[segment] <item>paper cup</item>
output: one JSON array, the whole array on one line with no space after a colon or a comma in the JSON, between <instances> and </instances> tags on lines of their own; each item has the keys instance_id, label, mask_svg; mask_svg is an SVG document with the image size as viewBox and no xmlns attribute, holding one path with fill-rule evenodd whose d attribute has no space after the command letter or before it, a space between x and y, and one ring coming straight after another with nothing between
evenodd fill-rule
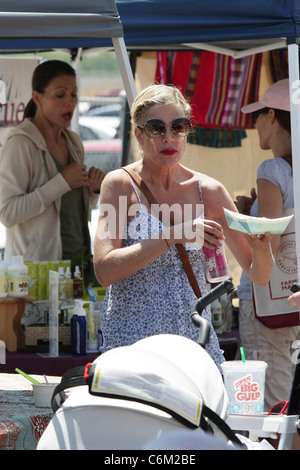
<instances>
[{"instance_id":1,"label":"paper cup","mask_svg":"<svg viewBox=\"0 0 300 470\"><path fill-rule=\"evenodd\" d=\"M244 364L243 361L229 361L221 364L224 377L224 382L228 397L228 413L233 414L253 414L262 413L264 409L265 371L266 373L267 363L260 361L246 361Z\"/></svg>"},{"instance_id":2,"label":"paper cup","mask_svg":"<svg viewBox=\"0 0 300 470\"><path fill-rule=\"evenodd\" d=\"M33 391L34 401L36 407L51 407L51 401L54 389L59 384L57 383L52 383L46 384L43 383L38 385L36 384L32 384Z\"/></svg>"}]
</instances>

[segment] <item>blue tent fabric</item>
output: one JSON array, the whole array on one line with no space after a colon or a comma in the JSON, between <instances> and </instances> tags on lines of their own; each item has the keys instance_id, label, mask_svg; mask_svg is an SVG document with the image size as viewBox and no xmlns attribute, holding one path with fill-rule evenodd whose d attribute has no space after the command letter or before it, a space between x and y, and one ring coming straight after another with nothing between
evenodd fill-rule
<instances>
[{"instance_id":1,"label":"blue tent fabric","mask_svg":"<svg viewBox=\"0 0 300 470\"><path fill-rule=\"evenodd\" d=\"M82 1L74 0L0 0L0 50L12 49L17 50L92 47L96 47L102 44L103 39L111 48L112 44L111 38L123 38L123 30L119 15L116 7L115 0L86 0Z\"/></svg>"},{"instance_id":2,"label":"blue tent fabric","mask_svg":"<svg viewBox=\"0 0 300 470\"><path fill-rule=\"evenodd\" d=\"M0 50L11 49L26 50L24 49L112 47L111 37L123 37L128 48L156 48L199 42L235 41L238 47L243 40L265 40L277 38L294 38L300 36L300 0L252 0L247 2L239 0L158 0L115 0L66 0L0 0Z\"/></svg>"},{"instance_id":3,"label":"blue tent fabric","mask_svg":"<svg viewBox=\"0 0 300 470\"><path fill-rule=\"evenodd\" d=\"M192 42L225 41L248 39L257 39L287 37L298 37L300 32L300 0L252 0L248 2L237 0L117 0L116 4L123 24L125 42L129 47L146 45L151 46L187 43Z\"/></svg>"}]
</instances>

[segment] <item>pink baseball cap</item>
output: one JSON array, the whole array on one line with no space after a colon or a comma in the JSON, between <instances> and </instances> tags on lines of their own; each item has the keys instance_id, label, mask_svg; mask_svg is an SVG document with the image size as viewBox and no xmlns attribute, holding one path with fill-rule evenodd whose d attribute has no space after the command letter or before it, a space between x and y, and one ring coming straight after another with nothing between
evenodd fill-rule
<instances>
[{"instance_id":1,"label":"pink baseball cap","mask_svg":"<svg viewBox=\"0 0 300 470\"><path fill-rule=\"evenodd\" d=\"M275 83L268 88L259 101L244 106L240 109L244 113L251 113L267 107L268 108L277 109L291 112L290 111L289 81L289 79L283 79Z\"/></svg>"}]
</instances>

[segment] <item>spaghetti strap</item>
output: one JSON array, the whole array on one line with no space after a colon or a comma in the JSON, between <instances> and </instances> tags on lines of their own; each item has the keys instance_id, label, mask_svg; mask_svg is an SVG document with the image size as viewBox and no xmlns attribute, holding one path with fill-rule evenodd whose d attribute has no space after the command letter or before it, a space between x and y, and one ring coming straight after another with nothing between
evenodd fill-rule
<instances>
[{"instance_id":1,"label":"spaghetti strap","mask_svg":"<svg viewBox=\"0 0 300 470\"><path fill-rule=\"evenodd\" d=\"M128 176L130 181L131 181L132 186L137 198L140 205L141 205L141 200L137 190L137 188L132 178L129 174L130 173L126 172L122 167L121 170L124 171L124 173Z\"/></svg>"},{"instance_id":2,"label":"spaghetti strap","mask_svg":"<svg viewBox=\"0 0 300 470\"><path fill-rule=\"evenodd\" d=\"M204 204L203 199L202 189L201 184L201 175L199 172L198 177L198 182L200 197L201 204Z\"/></svg>"}]
</instances>

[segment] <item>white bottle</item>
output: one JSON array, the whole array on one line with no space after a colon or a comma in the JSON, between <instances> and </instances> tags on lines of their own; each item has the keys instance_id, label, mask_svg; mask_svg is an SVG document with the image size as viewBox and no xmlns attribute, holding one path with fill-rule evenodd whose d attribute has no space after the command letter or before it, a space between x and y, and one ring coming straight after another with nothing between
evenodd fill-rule
<instances>
[{"instance_id":1,"label":"white bottle","mask_svg":"<svg viewBox=\"0 0 300 470\"><path fill-rule=\"evenodd\" d=\"M28 296L28 268L23 262L23 256L12 256L12 264L8 268L8 275L9 279L8 290L8 295L11 297L24 297Z\"/></svg>"},{"instance_id":2,"label":"white bottle","mask_svg":"<svg viewBox=\"0 0 300 470\"><path fill-rule=\"evenodd\" d=\"M83 283L79 266L76 266L75 269L73 283L73 297L76 298L82 299L83 295L84 295L83 284Z\"/></svg>"},{"instance_id":3,"label":"white bottle","mask_svg":"<svg viewBox=\"0 0 300 470\"><path fill-rule=\"evenodd\" d=\"M211 307L211 318L212 324L217 333L218 331L218 330L222 325L222 309L221 304L217 298L216 300L212 302Z\"/></svg>"},{"instance_id":4,"label":"white bottle","mask_svg":"<svg viewBox=\"0 0 300 470\"><path fill-rule=\"evenodd\" d=\"M7 297L8 293L8 266L4 259L2 257L2 260L0 262L0 298L4 298Z\"/></svg>"},{"instance_id":5,"label":"white bottle","mask_svg":"<svg viewBox=\"0 0 300 470\"><path fill-rule=\"evenodd\" d=\"M66 281L64 271L64 267L60 266L58 270L59 278L59 284L58 288L59 292L59 300L66 300Z\"/></svg>"},{"instance_id":6,"label":"white bottle","mask_svg":"<svg viewBox=\"0 0 300 470\"><path fill-rule=\"evenodd\" d=\"M73 281L70 268L69 266L67 267L66 268L65 278L66 282L66 299L72 299L73 297Z\"/></svg>"},{"instance_id":7,"label":"white bottle","mask_svg":"<svg viewBox=\"0 0 300 470\"><path fill-rule=\"evenodd\" d=\"M94 309L93 302L90 302L89 309L89 311L87 315L87 352L97 352L97 334L96 323L94 313Z\"/></svg>"}]
</instances>

